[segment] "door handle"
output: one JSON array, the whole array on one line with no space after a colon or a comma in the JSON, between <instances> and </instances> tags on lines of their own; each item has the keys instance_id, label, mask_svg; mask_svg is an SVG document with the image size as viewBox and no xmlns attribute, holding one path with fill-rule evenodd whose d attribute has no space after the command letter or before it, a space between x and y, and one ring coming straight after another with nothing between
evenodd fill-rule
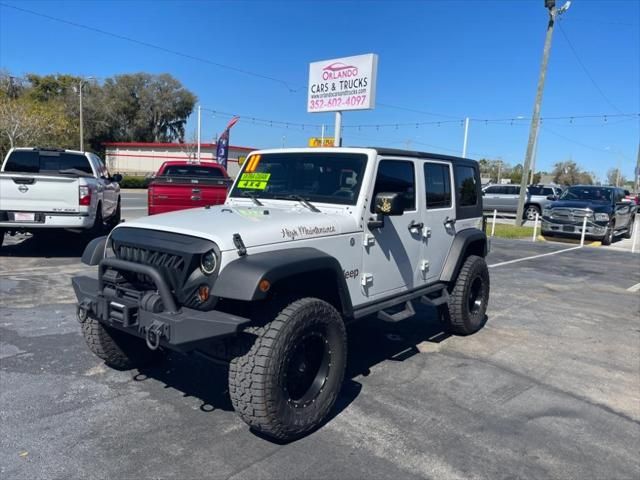
<instances>
[{"instance_id":1,"label":"door handle","mask_svg":"<svg viewBox=\"0 0 640 480\"><path fill-rule=\"evenodd\" d=\"M413 219L410 224L408 226L408 230L412 231L413 230L419 230L423 229L424 225L424 223L420 222L421 223L416 223Z\"/></svg>"},{"instance_id":2,"label":"door handle","mask_svg":"<svg viewBox=\"0 0 640 480\"><path fill-rule=\"evenodd\" d=\"M453 225L456 223L456 219L455 218L451 218L448 216L447 215L443 221L444 226Z\"/></svg>"}]
</instances>

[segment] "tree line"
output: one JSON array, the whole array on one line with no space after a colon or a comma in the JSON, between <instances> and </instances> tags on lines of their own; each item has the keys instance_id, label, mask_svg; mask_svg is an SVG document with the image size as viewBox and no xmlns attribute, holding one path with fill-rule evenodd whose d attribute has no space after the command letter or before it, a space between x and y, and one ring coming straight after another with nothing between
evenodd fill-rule
<instances>
[{"instance_id":1,"label":"tree line","mask_svg":"<svg viewBox=\"0 0 640 480\"><path fill-rule=\"evenodd\" d=\"M566 186L579 184L586 185L591 185L596 183L595 174L587 171L573 160L555 162L552 172L538 172L534 174L532 183L540 183L542 176L551 176L553 183ZM482 159L479 161L482 178L489 178L492 183L497 183L504 179L508 179L512 184L520 184L523 172L523 166L519 164L512 166L508 163L500 160ZM626 180L624 176L620 175L617 169L611 169L607 174L606 184L615 185L617 180L622 186Z\"/></svg>"},{"instance_id":2,"label":"tree line","mask_svg":"<svg viewBox=\"0 0 640 480\"><path fill-rule=\"evenodd\" d=\"M145 73L123 74L108 78L101 83L95 80L85 80L77 76L62 74L48 75L28 74L23 77L15 77L3 70L0 74L0 153L4 156L10 147L33 146L79 149L80 121L79 94L82 89L85 149L103 153L102 143L107 141L184 142L186 122L198 98L169 73L156 75Z\"/></svg>"}]
</instances>

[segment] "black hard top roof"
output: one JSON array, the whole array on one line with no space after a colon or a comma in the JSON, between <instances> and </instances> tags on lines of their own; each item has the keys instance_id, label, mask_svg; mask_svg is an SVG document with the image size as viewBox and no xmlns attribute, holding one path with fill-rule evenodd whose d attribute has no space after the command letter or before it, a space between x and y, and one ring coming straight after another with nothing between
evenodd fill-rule
<instances>
[{"instance_id":1,"label":"black hard top roof","mask_svg":"<svg viewBox=\"0 0 640 480\"><path fill-rule=\"evenodd\" d=\"M400 156L416 158L421 158L438 160L447 161L458 164L477 165L477 161L465 158L453 156L434 153L416 151L381 147L368 147L376 150L380 156Z\"/></svg>"}]
</instances>

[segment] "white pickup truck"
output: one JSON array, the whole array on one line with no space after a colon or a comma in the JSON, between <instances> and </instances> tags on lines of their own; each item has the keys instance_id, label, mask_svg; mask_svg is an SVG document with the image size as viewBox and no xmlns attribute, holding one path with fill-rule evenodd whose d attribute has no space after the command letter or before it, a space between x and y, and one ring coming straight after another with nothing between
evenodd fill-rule
<instances>
[{"instance_id":1,"label":"white pickup truck","mask_svg":"<svg viewBox=\"0 0 640 480\"><path fill-rule=\"evenodd\" d=\"M121 215L120 189L119 182L123 178L118 174L111 176L101 158L92 153L68 150L36 148L14 148L9 151L0 170L0 247L6 233L32 232L55 229L66 229L74 231L92 231L96 234L119 223Z\"/></svg>"}]
</instances>

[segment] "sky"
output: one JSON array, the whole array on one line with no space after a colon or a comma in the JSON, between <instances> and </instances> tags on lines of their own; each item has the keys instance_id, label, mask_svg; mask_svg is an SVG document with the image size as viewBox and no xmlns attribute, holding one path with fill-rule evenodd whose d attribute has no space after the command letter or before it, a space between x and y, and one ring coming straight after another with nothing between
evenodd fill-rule
<instances>
[{"instance_id":1,"label":"sky","mask_svg":"<svg viewBox=\"0 0 640 480\"><path fill-rule=\"evenodd\" d=\"M500 159L513 165L524 161L548 17L543 0L321 1L57 1L0 0L0 67L13 75L65 73L103 78L133 72L171 73L196 95L202 108L202 141L210 141L223 130L232 113L242 117L231 133L231 144L261 148L306 145L309 137L320 136L323 123L328 136L333 130L334 114L306 112L308 66L310 62L373 52L379 55L376 106L373 110L344 112L344 146L386 146L461 155L464 129L462 119L469 116L468 157ZM572 159L604 181L607 169L620 166L625 177L633 178L640 140L640 0L575 0L556 24L542 105L542 124L538 140L536 170L550 170L556 162ZM187 125L188 139L193 136L197 124L193 114Z\"/></svg>"}]
</instances>

